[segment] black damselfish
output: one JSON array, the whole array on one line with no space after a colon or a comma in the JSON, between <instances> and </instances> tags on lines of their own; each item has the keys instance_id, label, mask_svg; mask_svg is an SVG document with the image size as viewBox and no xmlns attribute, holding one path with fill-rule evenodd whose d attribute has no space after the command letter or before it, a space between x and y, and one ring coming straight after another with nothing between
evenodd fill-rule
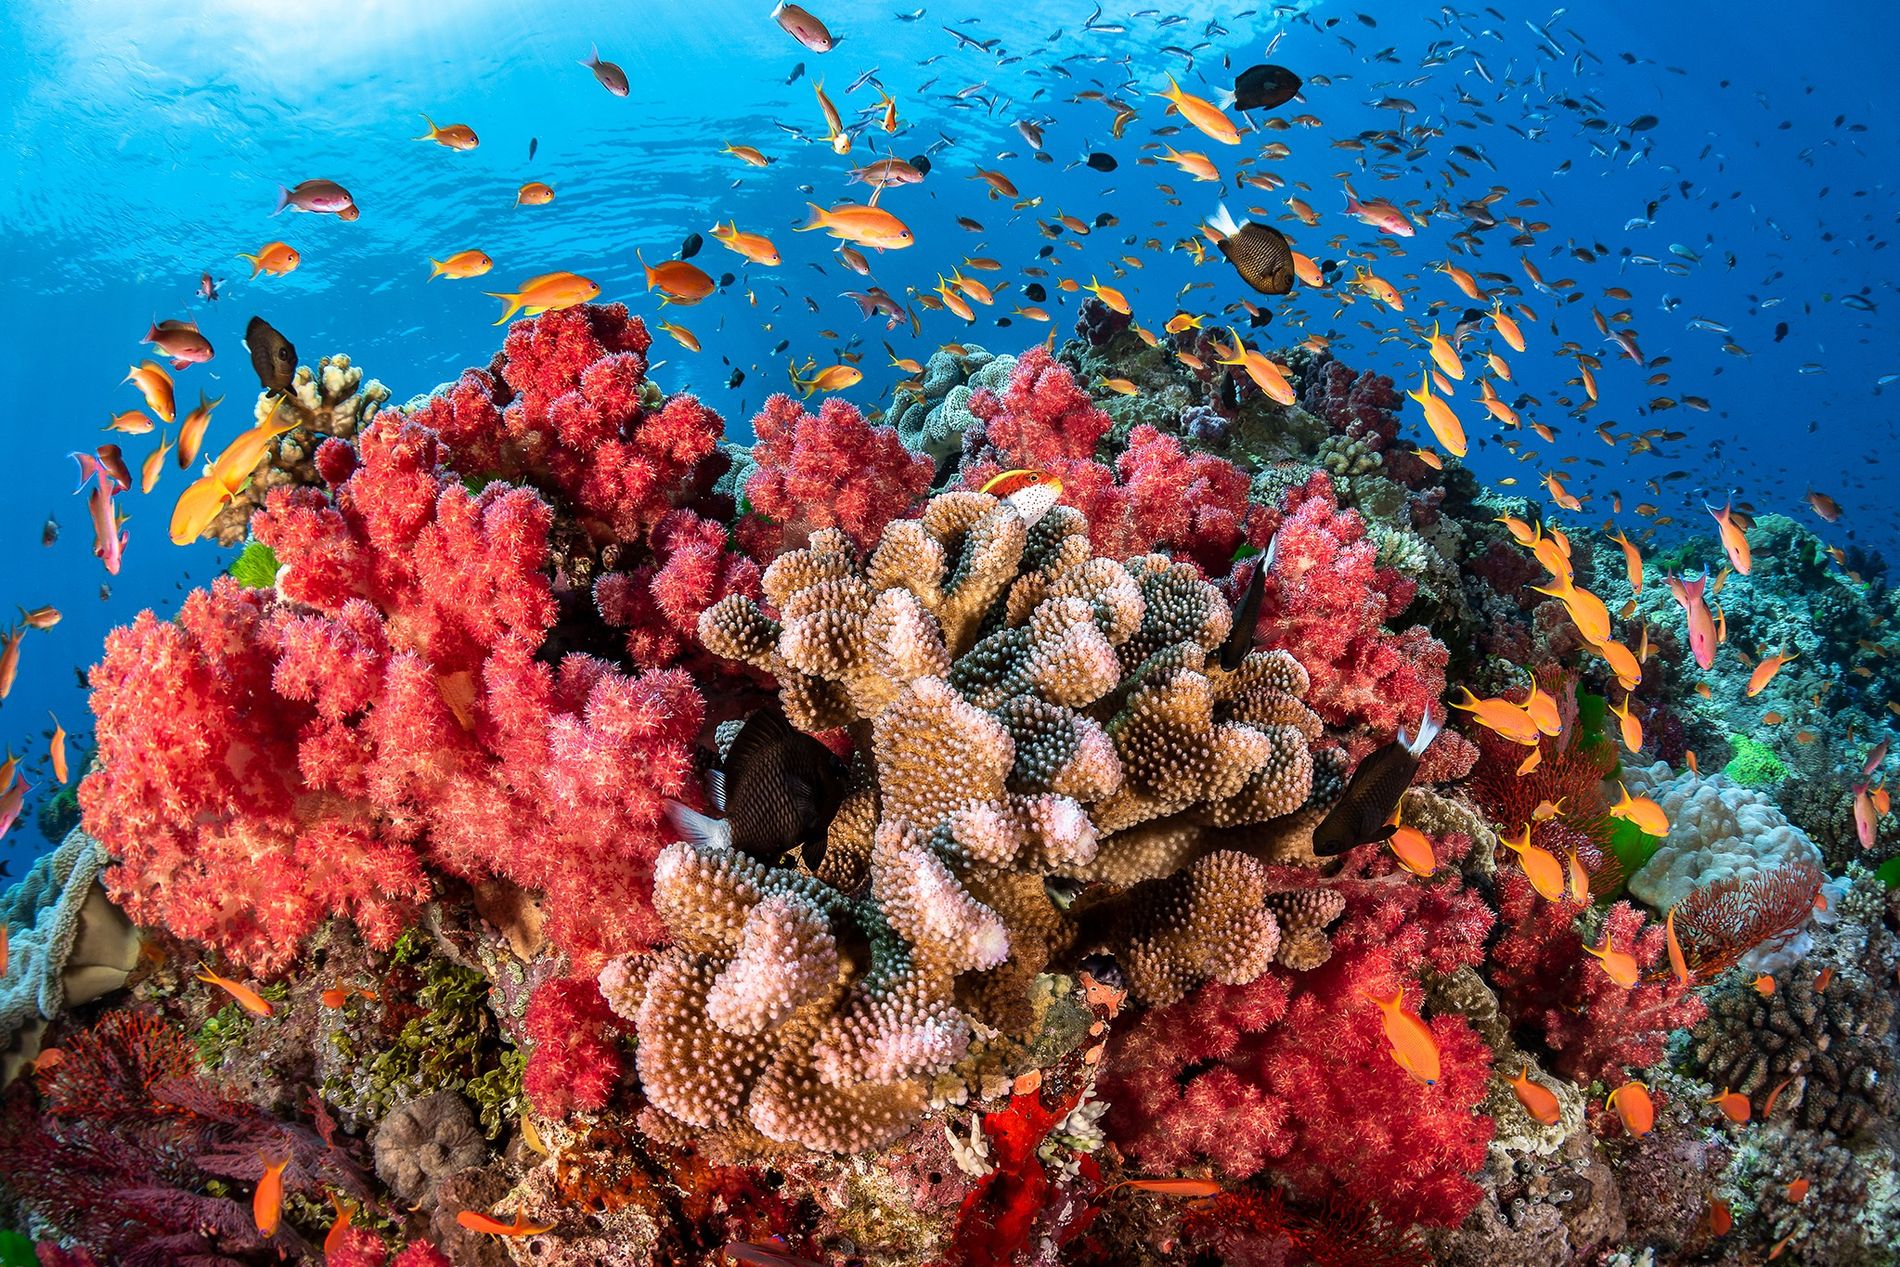
<instances>
[{"instance_id":1,"label":"black damselfish","mask_svg":"<svg viewBox=\"0 0 1900 1267\"><path fill-rule=\"evenodd\" d=\"M843 763L819 741L793 727L776 705L751 714L729 747L721 766L709 781L710 799L727 817L714 819L677 802L668 802L668 819L680 836L700 843L729 847L762 861L775 863L794 847L800 847L807 866L815 871L824 854L827 829L844 795L847 771Z\"/></svg>"},{"instance_id":2,"label":"black damselfish","mask_svg":"<svg viewBox=\"0 0 1900 1267\"><path fill-rule=\"evenodd\" d=\"M1356 847L1389 839L1396 829L1392 819L1402 797L1411 784L1420 759L1443 725L1434 719L1428 706L1416 738L1409 739L1401 728L1395 741L1367 756L1355 770L1341 796L1313 834L1313 851L1320 856L1336 855Z\"/></svg>"}]
</instances>

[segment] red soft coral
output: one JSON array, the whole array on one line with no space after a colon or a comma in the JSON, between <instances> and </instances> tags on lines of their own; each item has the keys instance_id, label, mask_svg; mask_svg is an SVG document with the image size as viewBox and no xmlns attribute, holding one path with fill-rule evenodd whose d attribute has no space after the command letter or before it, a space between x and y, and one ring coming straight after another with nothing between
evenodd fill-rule
<instances>
[{"instance_id":1,"label":"red soft coral","mask_svg":"<svg viewBox=\"0 0 1900 1267\"><path fill-rule=\"evenodd\" d=\"M743 523L748 551L766 561L784 549L802 546L812 530L837 526L863 551L875 545L887 522L906 514L930 486L934 468L930 459L906 451L894 428L868 425L855 407L837 396L826 399L815 416L786 394L774 394L752 420L757 442L751 452L757 467L745 484L744 495L756 514Z\"/></svg>"},{"instance_id":2,"label":"red soft coral","mask_svg":"<svg viewBox=\"0 0 1900 1267\"><path fill-rule=\"evenodd\" d=\"M437 436L392 414L364 431L353 472L329 500L311 489L276 491L252 526L285 566L279 596L224 580L188 597L175 624L146 615L111 636L93 679L102 763L80 789L88 826L121 859L106 884L133 917L208 944L259 972L282 967L324 917L350 915L374 944L387 945L430 892L432 869L474 880L494 874L545 894L551 938L582 965L649 944L663 932L648 899L665 798L684 790L703 707L690 679L675 670L630 677L601 661L570 654L554 669L534 657L556 615L545 570L552 510L536 491L497 482L474 496L443 465Z\"/></svg>"},{"instance_id":3,"label":"red soft coral","mask_svg":"<svg viewBox=\"0 0 1900 1267\"><path fill-rule=\"evenodd\" d=\"M592 1111L604 1107L626 1071L621 1042L629 1027L609 1008L593 978L583 977L550 981L537 989L526 1010L522 1026L532 1045L523 1076L523 1089L540 1113L559 1116L575 1110Z\"/></svg>"},{"instance_id":4,"label":"red soft coral","mask_svg":"<svg viewBox=\"0 0 1900 1267\"><path fill-rule=\"evenodd\" d=\"M976 488L1007 468L1035 468L1062 479L1063 501L1087 515L1091 540L1098 554L1119 559L1160 549L1197 564L1207 575L1224 576L1239 545L1264 545L1268 511L1249 502L1250 477L1239 467L1213 455L1185 450L1177 439L1148 426L1136 427L1112 467L1094 459L1095 448L1111 424L1064 367L1040 347L1023 354L1002 397L983 390L973 394L968 408L981 423L983 444L962 471L965 483Z\"/></svg>"},{"instance_id":5,"label":"red soft coral","mask_svg":"<svg viewBox=\"0 0 1900 1267\"><path fill-rule=\"evenodd\" d=\"M597 581L593 595L601 618L610 626L626 628L627 656L639 667L658 667L685 660L702 669L709 667L709 658L697 654L697 620L703 611L728 595L759 597L760 567L750 558L728 551L725 525L683 509L670 512L655 525L649 540L652 559L628 572L608 572Z\"/></svg>"},{"instance_id":6,"label":"red soft coral","mask_svg":"<svg viewBox=\"0 0 1900 1267\"><path fill-rule=\"evenodd\" d=\"M1111 1133L1143 1167L1163 1172L1206 1159L1233 1177L1269 1172L1309 1200L1334 1190L1397 1221L1457 1224L1482 1193L1469 1176L1483 1165L1492 1122L1475 1112L1489 1081L1490 1052L1461 1016L1439 1014L1429 1022L1441 1054L1441 1077L1434 1086L1421 1086L1393 1060L1380 1011L1369 999L1403 989L1410 1007L1418 1007L1420 970L1447 972L1480 962L1492 915L1480 897L1457 882L1420 884L1399 873L1357 878L1386 864L1370 859L1348 863L1349 878L1334 881L1347 896L1347 912L1333 934L1333 958L1310 973L1271 971L1245 986L1206 985L1180 1004L1148 1014L1120 1038L1102 1079ZM1290 873L1288 883L1318 883Z\"/></svg>"},{"instance_id":7,"label":"red soft coral","mask_svg":"<svg viewBox=\"0 0 1900 1267\"><path fill-rule=\"evenodd\" d=\"M1556 1055L1552 1068L1577 1081L1622 1081L1626 1070L1644 1069L1662 1057L1669 1031L1694 1026L1707 1012L1698 996L1671 976L1642 981L1630 989L1617 985L1585 949L1570 905L1547 902L1536 894L1520 870L1502 871L1497 889L1504 932L1493 949L1488 976L1512 1024L1537 1032ZM1629 952L1645 970L1654 967L1665 953L1665 929L1625 901L1608 908L1595 944L1600 946L1606 933L1615 949Z\"/></svg>"},{"instance_id":8,"label":"red soft coral","mask_svg":"<svg viewBox=\"0 0 1900 1267\"><path fill-rule=\"evenodd\" d=\"M1289 492L1273 536L1275 561L1263 590L1257 643L1266 648L1287 650L1306 668L1311 684L1304 700L1330 725L1349 729L1348 746L1356 757L1393 737L1400 726L1415 731L1428 705L1442 717L1448 649L1420 624L1395 633L1386 624L1404 611L1416 594L1416 584L1390 568L1380 567L1364 520L1356 511L1340 508L1329 478L1316 472L1306 484ZM1457 734L1446 731L1430 749L1426 780L1455 777L1467 771L1476 752Z\"/></svg>"}]
</instances>

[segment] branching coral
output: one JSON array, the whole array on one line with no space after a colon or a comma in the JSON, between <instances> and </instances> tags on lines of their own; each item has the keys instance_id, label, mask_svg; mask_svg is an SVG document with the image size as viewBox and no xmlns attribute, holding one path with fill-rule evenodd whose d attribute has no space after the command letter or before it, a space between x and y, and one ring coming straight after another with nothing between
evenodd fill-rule
<instances>
[{"instance_id":1,"label":"branching coral","mask_svg":"<svg viewBox=\"0 0 1900 1267\"><path fill-rule=\"evenodd\" d=\"M1014 504L966 491L933 498L920 519L892 522L863 566L841 533L826 529L767 569L763 586L774 615L745 600L726 600L701 621L707 646L774 675L789 719L810 731L850 727L858 754L857 784L833 825L820 879L704 845L676 844L663 856L655 892L676 941L648 976L638 1008L640 1076L651 1101L674 1117L709 1130L745 1123L769 1139L847 1152L890 1137L922 1110L924 1078L959 1059L971 1038L966 1007L995 1025L1020 1012L1026 980L1077 936L1043 891L1046 870L1085 867L1121 833L1166 824L1184 831L1259 822L1296 810L1306 799L1317 723L1297 700L1305 681L1288 656L1252 654L1232 673L1209 661L1231 626L1226 602L1190 568L1147 555L1122 564L1094 557L1081 514L1058 506L1031 525ZM1179 991L1208 974L1237 981L1265 966L1255 939L1273 927L1258 861L1235 854L1220 882L1184 892L1135 890L1098 929L1158 991ZM1160 880L1191 859L1175 853L1142 878ZM1252 906L1226 890L1246 876L1256 880Z\"/></svg>"},{"instance_id":2,"label":"branching coral","mask_svg":"<svg viewBox=\"0 0 1900 1267\"><path fill-rule=\"evenodd\" d=\"M1873 1123L1889 1120L1900 1102L1900 1042L1895 1033L1896 1002L1892 984L1900 958L1900 945L1874 914L1881 896L1878 883L1863 872L1841 904L1855 913L1816 933L1815 948L1806 959L1777 973L1774 993L1765 996L1741 979L1730 979L1711 996L1708 1016L1695 1029L1695 1056L1711 1082L1744 1093L1761 1106L1778 1086L1776 1117L1786 1115L1802 1126L1850 1137Z\"/></svg>"},{"instance_id":3,"label":"branching coral","mask_svg":"<svg viewBox=\"0 0 1900 1267\"><path fill-rule=\"evenodd\" d=\"M373 420L391 394L377 379L364 382L364 371L344 355L323 357L315 369L298 365L287 393L260 393L253 410L258 424L270 417L278 427L295 421L296 427L272 441L245 485L220 512L207 530L221 545L238 545L245 540L252 515L263 506L269 493L280 487L317 486L323 482L314 455L325 439L351 440Z\"/></svg>"},{"instance_id":4,"label":"branching coral","mask_svg":"<svg viewBox=\"0 0 1900 1267\"><path fill-rule=\"evenodd\" d=\"M381 418L332 462L347 473L329 499L307 488L277 493L252 527L286 567L277 592L244 590L226 578L189 596L173 624L146 614L113 634L93 675L101 761L81 789L90 829L121 858L106 883L135 919L161 923L261 971L283 966L322 917L346 913L384 947L431 890L432 868L474 880L493 873L548 894L550 937L580 960L645 944L659 933L646 896L664 796L682 790L702 705L689 679L671 670L631 677L596 659L570 654L553 670L533 658L556 615L546 574L550 509L535 492L498 482L473 495L444 466L440 440L417 424Z\"/></svg>"}]
</instances>

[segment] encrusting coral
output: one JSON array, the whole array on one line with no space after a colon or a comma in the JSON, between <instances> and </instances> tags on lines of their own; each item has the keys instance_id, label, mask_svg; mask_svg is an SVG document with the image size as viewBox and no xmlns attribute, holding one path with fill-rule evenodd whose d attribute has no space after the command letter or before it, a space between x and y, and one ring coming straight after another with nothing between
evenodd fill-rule
<instances>
[{"instance_id":1,"label":"encrusting coral","mask_svg":"<svg viewBox=\"0 0 1900 1267\"><path fill-rule=\"evenodd\" d=\"M467 1103L455 1092L437 1092L405 1102L382 1118L370 1136L377 1173L404 1202L433 1204L436 1186L455 1173L487 1161L488 1150Z\"/></svg>"},{"instance_id":2,"label":"encrusting coral","mask_svg":"<svg viewBox=\"0 0 1900 1267\"><path fill-rule=\"evenodd\" d=\"M1121 563L1093 556L1083 516L1068 506L1027 514L1014 502L962 491L933 498L920 519L893 522L863 565L835 529L775 561L763 578L767 610L737 597L708 610L700 625L707 647L774 675L789 719L813 733L846 726L857 747L857 779L816 877L701 844L677 843L662 856L654 893L675 941L648 976L638 1012L641 1081L654 1105L704 1130L748 1124L769 1139L847 1152L890 1138L923 1109L926 1078L958 1061L970 1043L969 1001L994 997L980 1018L1007 1025L1009 994L1078 936L1044 893L1043 872L1085 868L1122 833L1166 820L1217 827L1264 821L1296 810L1307 798L1317 723L1298 701L1305 679L1287 656L1254 652L1230 672L1209 661L1231 630L1226 601L1191 569L1151 555ZM1174 876L1181 859L1092 910L1088 926L1123 957L1137 990L1165 1001L1205 978L1245 982L1270 964L1279 938L1263 864L1241 854L1216 852Z\"/></svg>"}]
</instances>

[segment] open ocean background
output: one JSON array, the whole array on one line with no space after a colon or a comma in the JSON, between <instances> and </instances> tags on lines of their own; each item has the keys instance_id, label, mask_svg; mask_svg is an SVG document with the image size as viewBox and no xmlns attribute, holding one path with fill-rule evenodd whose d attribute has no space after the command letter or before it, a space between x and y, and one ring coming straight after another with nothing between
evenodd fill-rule
<instances>
[{"instance_id":1,"label":"open ocean background","mask_svg":"<svg viewBox=\"0 0 1900 1267\"><path fill-rule=\"evenodd\" d=\"M1 376L0 610L55 604L64 622L26 637L18 682L0 710L0 745L27 754L36 789L0 852L16 878L45 844L32 819L43 794L50 709L83 746L89 720L79 679L109 629L147 606L165 614L232 557L211 544L172 547L165 526L186 478L173 464L154 495L125 494L131 540L120 577L103 574L68 453L119 438L134 469L159 438L101 435L109 415L141 403L124 377L153 318L196 317L218 356L177 374L180 416L203 390L227 397L205 442L210 455L247 425L256 384L240 336L254 312L291 337L304 364L344 351L403 401L488 361L500 343L494 291L537 273L571 268L652 319L635 250L662 260L694 231L708 239L696 262L736 280L698 307L665 311L701 338L698 355L657 336L658 382L698 392L743 440L766 393L787 388L785 359L863 349L865 382L845 394L867 411L890 399L882 318L865 322L841 292L868 284L839 265L826 236L796 234L808 196L828 206L866 192L843 174L875 155L932 153L929 178L882 200L916 231L918 246L874 259L874 280L896 295L929 290L967 254L996 257L1014 285L970 327L942 311L887 336L905 357L957 340L1018 351L1048 330L1008 315L1052 215L1114 213L1118 226L1055 241L1050 277L1099 278L1126 291L1142 323L1159 330L1185 282L1215 280L1190 306L1229 302L1243 293L1215 252L1208 272L1174 249L1223 196L1236 215L1255 206L1314 258L1336 258L1335 233L1363 248L1376 236L1340 212L1342 173L1366 196L1460 202L1506 188L1495 210L1550 222L1528 250L1490 229L1477 267L1522 279L1519 254L1584 295L1574 304L1530 293L1542 328L1512 368L1559 439L1522 464L1494 442L1473 447L1469 464L1536 497L1542 471L1561 468L1598 520L1613 490L1643 502L1700 531L1702 496L1795 514L1834 542L1895 556L1900 532L1890 480L1900 376L1895 120L1900 114L1890 8L1867 0L1797 9L1754 1L1451 10L1400 2L1118 9L1065 0L1016 8L932 0L913 22L889 4L814 4L842 43L812 55L769 20L770 3L186 0L159 10L127 0L10 0L0 11L0 262L11 368ZM1294 152L1257 166L1308 184L1319 227L1278 219L1286 193L1195 183L1170 168L1137 162L1167 119L1152 96L1119 142L1109 138L1110 110L1077 92L1153 93L1169 73L1210 98L1240 68L1267 59L1306 75L1305 105L1324 125L1266 134ZM1326 334L1349 365L1416 375L1417 345L1383 309L1308 295L1262 335ZM1406 315L1455 322L1464 298L1428 268L1467 221L1437 217L1378 271L1417 290ZM874 128L842 159L825 146L811 82L820 76L850 123L875 107L874 89L844 90L869 69L898 98L904 129L891 141ZM1597 335L1588 310L1621 285L1647 358L1670 357L1663 389ZM272 213L278 187L315 177L337 179L355 194L361 219ZM1575 364L1549 354L1565 338L1603 356L1600 405L1580 422L1553 403ZM1415 160L1332 144L1401 122L1386 97L1416 105L1402 122L1444 129ZM715 219L775 240L784 264L760 270L710 240ZM250 281L236 256L280 237L303 253L297 272ZM474 246L497 261L485 279L428 282L428 259ZM1606 420L1615 431L1680 429L1687 437L1635 459L1592 434ZM416 143L423 115L474 126L482 144L469 154ZM632 80L629 98L611 97L579 63L594 44ZM1014 215L971 174L999 168L1041 206ZM1809 485L1839 499L1845 517L1828 527L1805 508ZM779 161L759 170L718 152L723 142L756 145ZM553 205L515 207L516 187L533 178L555 186ZM1646 411L1656 394L1705 396L1711 411ZM1013 123L1038 118L1051 162L1036 162ZM1165 139L1231 167L1233 155L1191 132ZM1077 298L1052 288L1046 306L1066 338ZM216 305L194 298L203 269L223 280ZM1460 409L1474 437L1494 434L1468 399ZM1121 160L1107 175L1078 162L1097 149ZM1652 497L1642 481L1687 471ZM49 514L60 524L57 544L39 544Z\"/></svg>"}]
</instances>

